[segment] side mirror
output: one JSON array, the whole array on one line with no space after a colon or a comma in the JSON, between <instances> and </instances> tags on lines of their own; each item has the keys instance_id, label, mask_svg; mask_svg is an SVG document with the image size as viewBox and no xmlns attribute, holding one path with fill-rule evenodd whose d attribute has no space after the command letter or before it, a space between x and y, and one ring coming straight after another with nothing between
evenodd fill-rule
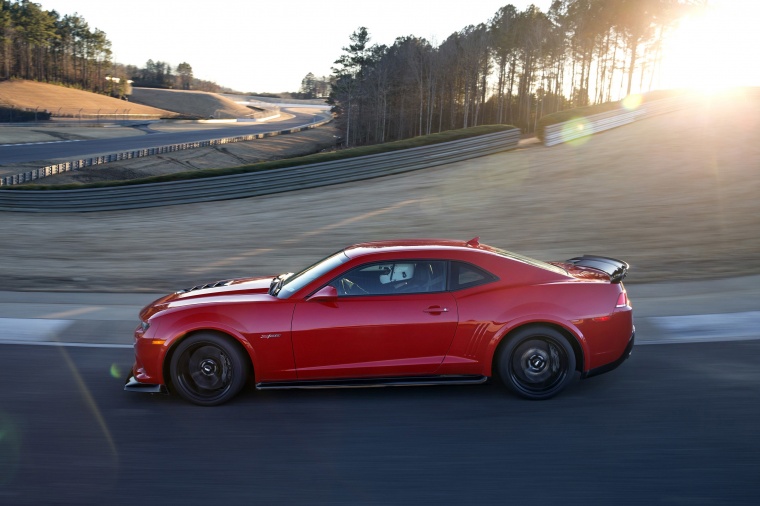
<instances>
[{"instance_id":1,"label":"side mirror","mask_svg":"<svg viewBox=\"0 0 760 506\"><path fill-rule=\"evenodd\" d=\"M313 301L332 301L338 298L338 293L336 288L330 285L327 285L319 290L306 300Z\"/></svg>"}]
</instances>

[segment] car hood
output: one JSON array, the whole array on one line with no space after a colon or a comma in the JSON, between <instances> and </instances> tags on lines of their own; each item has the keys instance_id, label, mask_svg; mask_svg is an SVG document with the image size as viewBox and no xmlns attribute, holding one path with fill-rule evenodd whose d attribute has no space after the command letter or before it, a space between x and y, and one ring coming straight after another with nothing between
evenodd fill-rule
<instances>
[{"instance_id":1,"label":"car hood","mask_svg":"<svg viewBox=\"0 0 760 506\"><path fill-rule=\"evenodd\" d=\"M244 297L248 299L259 299L263 300L271 297L268 292L273 276L267 277L229 279L196 286L169 294L154 301L143 308L140 312L141 320L146 321L153 315L170 308L201 304L207 302L215 302L230 301Z\"/></svg>"}]
</instances>

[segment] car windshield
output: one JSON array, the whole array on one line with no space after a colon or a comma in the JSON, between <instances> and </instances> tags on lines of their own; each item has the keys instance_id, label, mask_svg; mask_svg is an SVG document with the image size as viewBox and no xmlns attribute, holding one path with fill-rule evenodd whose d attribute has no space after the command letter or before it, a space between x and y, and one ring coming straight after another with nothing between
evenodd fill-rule
<instances>
[{"instance_id":1,"label":"car windshield","mask_svg":"<svg viewBox=\"0 0 760 506\"><path fill-rule=\"evenodd\" d=\"M345 252L343 250L331 255L308 267L300 272L285 279L280 286L274 293L278 298L285 299L311 282L337 267L349 260Z\"/></svg>"}]
</instances>

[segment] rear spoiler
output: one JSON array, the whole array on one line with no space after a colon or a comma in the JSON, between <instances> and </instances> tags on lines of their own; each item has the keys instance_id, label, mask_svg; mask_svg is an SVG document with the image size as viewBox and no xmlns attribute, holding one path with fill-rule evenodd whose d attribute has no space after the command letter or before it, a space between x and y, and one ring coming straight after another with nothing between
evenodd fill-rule
<instances>
[{"instance_id":1,"label":"rear spoiler","mask_svg":"<svg viewBox=\"0 0 760 506\"><path fill-rule=\"evenodd\" d=\"M591 255L586 255L570 259L565 262L582 267L589 267L603 272L609 275L611 283L620 283L625 277L629 268L629 264L623 261L614 258Z\"/></svg>"}]
</instances>

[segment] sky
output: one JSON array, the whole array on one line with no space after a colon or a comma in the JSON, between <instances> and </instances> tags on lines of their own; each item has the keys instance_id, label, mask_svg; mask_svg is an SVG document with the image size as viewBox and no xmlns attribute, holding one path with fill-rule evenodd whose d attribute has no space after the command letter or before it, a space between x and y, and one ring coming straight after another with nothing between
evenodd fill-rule
<instances>
[{"instance_id":1,"label":"sky","mask_svg":"<svg viewBox=\"0 0 760 506\"><path fill-rule=\"evenodd\" d=\"M372 43L391 45L397 37L408 35L422 36L437 46L451 34L471 24L486 22L504 5L511 3L521 10L532 3L544 10L549 9L552 0L402 0L327 2L308 0L265 1L257 0L129 0L117 3L104 0L34 0L45 10L55 10L62 15L77 13L85 19L91 30L101 29L112 44L114 62L144 67L149 59L169 63L174 69L181 62L190 63L195 77L243 92L272 92L298 91L303 78L310 72L318 76L329 75L334 61L338 59L350 42L349 37L360 26L368 27Z\"/></svg>"},{"instance_id":2,"label":"sky","mask_svg":"<svg viewBox=\"0 0 760 506\"><path fill-rule=\"evenodd\" d=\"M760 67L757 52L760 47L760 31L757 24L760 19L760 0L710 0L708 7L703 13L687 17L681 20L664 52L665 57L660 77L661 87L688 87L708 91L714 91L735 86L760 86Z\"/></svg>"},{"instance_id":3,"label":"sky","mask_svg":"<svg viewBox=\"0 0 760 506\"><path fill-rule=\"evenodd\" d=\"M255 0L128 0L117 7L108 0L34 0L46 10L55 10L62 15L79 13L91 27L104 31L111 42L114 62L144 67L149 59L166 62L174 68L184 61L192 66L194 76L240 92L277 93L298 90L303 78L311 71L316 77L329 75L334 62L350 43L349 36L361 26L368 27L371 43L391 45L397 37L411 35L426 38L435 46L466 26L486 22L503 6L510 3L522 11L532 3L546 12L552 0L402 0L327 2L304 0L267 1ZM664 63L655 88L695 87L716 88L734 85L760 85L760 65L754 65L760 45L760 32L756 25L760 15L760 0L709 0L710 9L706 14L683 20L665 53Z\"/></svg>"}]
</instances>

